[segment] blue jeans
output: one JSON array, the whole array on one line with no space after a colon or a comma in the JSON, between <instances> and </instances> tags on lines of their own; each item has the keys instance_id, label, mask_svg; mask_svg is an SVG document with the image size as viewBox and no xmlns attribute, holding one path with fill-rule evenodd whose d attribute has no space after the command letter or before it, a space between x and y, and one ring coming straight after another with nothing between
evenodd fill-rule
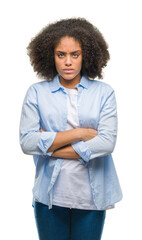
<instances>
[{"instance_id":1,"label":"blue jeans","mask_svg":"<svg viewBox=\"0 0 142 240\"><path fill-rule=\"evenodd\" d=\"M101 238L102 233L106 214L106 211L87 210L73 209L62 207L57 206L53 205L51 210L49 210L47 205L37 202L35 202L34 208L34 212L37 229L39 238L39 240L100 240Z\"/></svg>"}]
</instances>

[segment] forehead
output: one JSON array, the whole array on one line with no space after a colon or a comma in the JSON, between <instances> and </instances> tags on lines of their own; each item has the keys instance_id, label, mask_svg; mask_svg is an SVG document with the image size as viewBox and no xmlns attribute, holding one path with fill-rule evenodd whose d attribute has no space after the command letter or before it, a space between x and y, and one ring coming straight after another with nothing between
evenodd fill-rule
<instances>
[{"instance_id":1,"label":"forehead","mask_svg":"<svg viewBox=\"0 0 142 240\"><path fill-rule=\"evenodd\" d=\"M57 50L66 52L69 51L74 51L81 50L81 46L79 42L75 39L73 37L69 37L67 36L62 38L61 38L59 43L56 45L55 50L57 51L59 51Z\"/></svg>"}]
</instances>

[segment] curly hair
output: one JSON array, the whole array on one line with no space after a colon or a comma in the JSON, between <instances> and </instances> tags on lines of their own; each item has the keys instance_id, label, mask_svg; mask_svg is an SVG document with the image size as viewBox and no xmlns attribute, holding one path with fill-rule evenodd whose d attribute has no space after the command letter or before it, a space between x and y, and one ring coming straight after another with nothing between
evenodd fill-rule
<instances>
[{"instance_id":1,"label":"curly hair","mask_svg":"<svg viewBox=\"0 0 142 240\"><path fill-rule=\"evenodd\" d=\"M72 37L80 43L82 50L83 59L82 64L81 75L85 75L90 79L99 78L103 78L102 73L102 69L107 65L107 61L111 58L110 57L108 49L108 46L103 36L99 30L84 18L72 18L68 19L63 19L54 23L51 23L44 28L32 39L27 48L30 59L34 70L39 76L44 78L49 81L53 79L57 75L57 71L55 66L54 55L54 49L56 45L60 42L61 38L66 37L64 36Z\"/></svg>"}]
</instances>

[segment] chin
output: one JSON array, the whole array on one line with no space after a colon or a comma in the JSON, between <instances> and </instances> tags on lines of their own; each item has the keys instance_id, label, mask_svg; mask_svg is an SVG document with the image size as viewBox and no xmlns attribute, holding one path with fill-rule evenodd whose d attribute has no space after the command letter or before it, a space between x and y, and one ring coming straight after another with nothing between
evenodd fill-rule
<instances>
[{"instance_id":1,"label":"chin","mask_svg":"<svg viewBox=\"0 0 142 240\"><path fill-rule=\"evenodd\" d=\"M78 74L79 73L75 74L60 74L61 77L66 80L71 80L75 78Z\"/></svg>"},{"instance_id":2,"label":"chin","mask_svg":"<svg viewBox=\"0 0 142 240\"><path fill-rule=\"evenodd\" d=\"M66 80L71 80L75 78L75 76L71 77L72 76L68 77L70 76L66 77L62 77Z\"/></svg>"}]
</instances>

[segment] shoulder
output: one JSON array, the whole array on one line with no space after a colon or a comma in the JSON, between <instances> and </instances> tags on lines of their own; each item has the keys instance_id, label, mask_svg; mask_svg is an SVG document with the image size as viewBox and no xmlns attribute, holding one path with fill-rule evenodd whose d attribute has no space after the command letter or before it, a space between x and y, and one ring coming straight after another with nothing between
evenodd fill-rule
<instances>
[{"instance_id":1,"label":"shoulder","mask_svg":"<svg viewBox=\"0 0 142 240\"><path fill-rule=\"evenodd\" d=\"M34 99L37 99L38 95L43 95L41 94L48 93L49 91L49 82L47 81L39 81L41 82L37 82L35 83L30 85L27 90L26 93L25 97L25 101L28 100L30 101Z\"/></svg>"},{"instance_id":2,"label":"shoulder","mask_svg":"<svg viewBox=\"0 0 142 240\"><path fill-rule=\"evenodd\" d=\"M88 79L89 86L89 90L93 89L92 90L93 92L97 92L101 94L102 95L108 96L109 95L113 92L114 92L114 90L108 83L97 80L93 79L95 80L92 80Z\"/></svg>"},{"instance_id":3,"label":"shoulder","mask_svg":"<svg viewBox=\"0 0 142 240\"><path fill-rule=\"evenodd\" d=\"M88 80L90 81L88 90L89 90L91 97L92 95L96 97L95 98L99 99L101 102L101 106L105 106L103 105L107 102L109 102L109 106L112 105L112 106L116 106L116 101L115 92L114 90L108 83L102 82L98 80Z\"/></svg>"},{"instance_id":4,"label":"shoulder","mask_svg":"<svg viewBox=\"0 0 142 240\"><path fill-rule=\"evenodd\" d=\"M45 88L46 87L47 89L50 83L49 81L39 81L41 82L37 82L31 85L30 84L29 90L30 88L33 89L37 90L41 88Z\"/></svg>"},{"instance_id":5,"label":"shoulder","mask_svg":"<svg viewBox=\"0 0 142 240\"><path fill-rule=\"evenodd\" d=\"M46 81L39 81L41 82L37 82L35 83L30 85L27 91L28 92L33 92L37 93L44 90L44 91L48 91L46 90L50 88L49 87L50 82Z\"/></svg>"},{"instance_id":6,"label":"shoulder","mask_svg":"<svg viewBox=\"0 0 142 240\"><path fill-rule=\"evenodd\" d=\"M104 89L113 90L113 89L108 83L97 80L93 79L95 80L89 80L90 82L90 86L95 87L99 87L97 88Z\"/></svg>"}]
</instances>

